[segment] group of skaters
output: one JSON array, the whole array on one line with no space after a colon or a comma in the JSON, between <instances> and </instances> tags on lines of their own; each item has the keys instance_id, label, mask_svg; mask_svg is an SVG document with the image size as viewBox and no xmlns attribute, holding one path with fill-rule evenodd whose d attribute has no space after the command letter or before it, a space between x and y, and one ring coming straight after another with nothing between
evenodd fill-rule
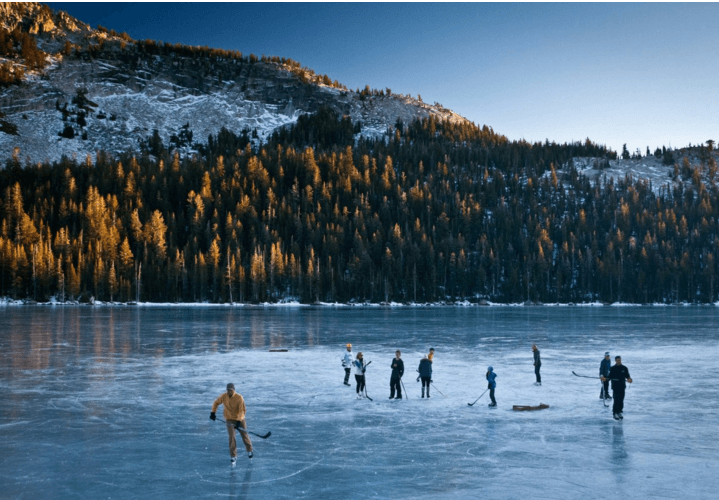
<instances>
[{"instance_id":1,"label":"group of skaters","mask_svg":"<svg viewBox=\"0 0 719 500\"><path fill-rule=\"evenodd\" d=\"M351 387L349 380L350 374L354 373L356 385L356 399L367 398L365 374L368 366L372 361L365 363L363 352L358 352L354 357L352 351L352 344L348 343L341 359L345 371L344 384ZM403 399L402 392L403 385L402 380L404 373L404 363L401 357L401 351L397 350L391 362L390 391L389 399ZM417 378L417 382L421 382L421 398L430 398L430 386L432 382L432 366L435 349L430 347L429 353L422 358L417 369L418 374Z\"/></svg>"},{"instance_id":2,"label":"group of skaters","mask_svg":"<svg viewBox=\"0 0 719 500\"><path fill-rule=\"evenodd\" d=\"M344 385L351 386L349 382L350 374L354 373L356 384L356 394L357 399L367 398L366 389L365 373L371 361L365 363L363 353L359 351L354 357L352 351L352 344L348 343L346 349L341 358L342 365L345 371ZM416 380L421 383L421 398L430 398L430 387L432 383L432 367L435 350L431 347L428 353L421 359L417 369L418 375ZM401 351L397 350L391 363L390 392L389 399L402 399L402 377L404 373L404 364L401 358ZM497 407L494 393L496 386L496 374L492 366L489 366L485 375L488 382L488 389L491 402L488 407ZM532 345L536 380L535 385L541 386L541 378L540 373L541 363L540 352L536 345Z\"/></svg>"},{"instance_id":3,"label":"group of skaters","mask_svg":"<svg viewBox=\"0 0 719 500\"><path fill-rule=\"evenodd\" d=\"M243 397L235 391L234 384L228 383L225 392L214 401L209 419L216 421L216 409L223 404L223 413L228 433L231 462L234 466L237 459L237 445L234 431L239 431L249 459L253 457L253 449L245 421L246 409ZM618 420L623 419L623 404L627 382L633 383L628 370L622 363L620 355L615 357L615 365L611 364L610 352L606 352L599 368L599 377L601 381L600 398L606 400L613 400L613 419ZM352 344L348 343L341 359L345 371L344 385L351 386L349 382L350 375L354 373L357 399L368 398L366 391L365 373L371 361L365 363L363 352L358 352L355 357L352 352ZM389 399L403 399L403 387L404 363L401 357L401 351L397 350L391 362L390 389ZM430 348L428 353L419 361L417 381L421 381L421 398L430 398L430 387L432 383L432 368L435 349ZM488 384L487 388L491 402L488 407L496 407L495 391L497 375L492 366L488 366L485 376ZM532 345L533 359L536 380L534 385L541 386L541 361L540 352L536 345ZM613 397L609 395L609 382L611 382Z\"/></svg>"},{"instance_id":4,"label":"group of skaters","mask_svg":"<svg viewBox=\"0 0 719 500\"><path fill-rule=\"evenodd\" d=\"M607 400L613 399L613 416L615 420L623 420L623 404L626 386L626 382L633 383L627 367L622 364L620 355L615 357L615 365L611 364L610 352L606 352L599 369L599 377L602 383L600 398ZM341 359L345 371L344 384L350 387L349 379L351 372L355 375L357 399L367 398L366 389L365 373L370 362L365 363L363 352L358 352L354 357L352 351L352 344L348 343ZM397 350L391 363L390 390L389 399L402 399L402 377L404 373L404 364L401 358L401 351ZM430 397L430 386L432 382L432 367L435 348L430 348L429 353L422 358L417 369L418 374L417 381L422 381L421 398ZM495 398L496 380L497 375L492 366L488 366L485 376L487 381L490 400L489 407L496 407L497 403ZM533 355L533 363L536 380L534 386L541 386L541 355L537 345L533 344L531 348ZM609 384L611 380L614 397L609 396Z\"/></svg>"}]
</instances>

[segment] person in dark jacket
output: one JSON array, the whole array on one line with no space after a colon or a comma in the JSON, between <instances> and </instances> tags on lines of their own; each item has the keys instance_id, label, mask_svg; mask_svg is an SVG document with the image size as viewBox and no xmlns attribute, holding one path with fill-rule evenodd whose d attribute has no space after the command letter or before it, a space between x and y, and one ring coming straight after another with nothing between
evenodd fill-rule
<instances>
[{"instance_id":1,"label":"person in dark jacket","mask_svg":"<svg viewBox=\"0 0 719 500\"><path fill-rule=\"evenodd\" d=\"M486 377L488 383L489 395L492 402L487 406L492 407L496 407L497 405L494 394L495 394L496 382L495 380L497 375L493 371L493 367L489 366L487 370Z\"/></svg>"},{"instance_id":2,"label":"person in dark jacket","mask_svg":"<svg viewBox=\"0 0 719 500\"><path fill-rule=\"evenodd\" d=\"M532 348L534 359L534 365L535 371L536 381L534 385L541 386L541 380L540 371L541 365L540 352L535 343Z\"/></svg>"},{"instance_id":3,"label":"person in dark jacket","mask_svg":"<svg viewBox=\"0 0 719 500\"><path fill-rule=\"evenodd\" d=\"M601 361L599 369L599 376L605 378L609 376L611 365L610 353L605 351L605 358ZM612 399L608 392L609 384L609 380L604 380L602 383L602 387L600 390L600 399Z\"/></svg>"},{"instance_id":4,"label":"person in dark jacket","mask_svg":"<svg viewBox=\"0 0 719 500\"><path fill-rule=\"evenodd\" d=\"M432 363L426 355L420 362L418 369L420 376L422 384L422 393L421 397L424 398L425 396L425 386L426 388L426 395L428 399L430 396L430 386L432 374Z\"/></svg>"},{"instance_id":5,"label":"person in dark jacket","mask_svg":"<svg viewBox=\"0 0 719 500\"><path fill-rule=\"evenodd\" d=\"M601 376L602 381L608 380L612 380L612 389L614 398L613 407L613 416L615 420L619 420L623 419L623 404L626 386L625 380L632 384L632 378L631 378L627 367L623 365L620 356L615 356L615 365L612 366L607 377Z\"/></svg>"},{"instance_id":6,"label":"person in dark jacket","mask_svg":"<svg viewBox=\"0 0 719 500\"><path fill-rule=\"evenodd\" d=\"M395 399L395 390L397 395L396 399L402 399L401 382L401 378L404 372L404 365L401 359L401 353L398 349L395 354L396 354L395 359L392 360L391 366L392 370L390 382L390 391L391 391L389 399Z\"/></svg>"}]
</instances>

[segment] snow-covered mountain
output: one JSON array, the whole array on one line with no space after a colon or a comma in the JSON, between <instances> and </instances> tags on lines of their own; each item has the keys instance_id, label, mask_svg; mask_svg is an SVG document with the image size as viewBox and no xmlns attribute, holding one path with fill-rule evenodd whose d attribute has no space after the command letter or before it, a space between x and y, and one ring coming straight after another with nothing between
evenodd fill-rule
<instances>
[{"instance_id":1,"label":"snow-covered mountain","mask_svg":"<svg viewBox=\"0 0 719 500\"><path fill-rule=\"evenodd\" d=\"M185 139L184 149L191 150L188 139L191 130L194 142L204 142L223 127L236 133L246 129L257 132L258 140L280 127L292 123L302 114L311 113L325 105L361 124L361 135L383 135L399 118L406 124L416 117L434 116L454 121L466 121L463 117L437 104L428 105L409 96L350 90L291 61L278 58L262 59L233 52L132 40L129 36L104 29L95 29L63 12L54 12L47 6L35 3L2 3L0 7L0 27L9 33L16 29L33 37L46 63L45 68L33 69L23 57L18 45L17 56L0 54L0 64L5 72L24 72L23 82L0 89L0 158L8 158L15 153L23 161L59 160L63 155L83 157L101 150L112 153L134 149L156 129L167 146L172 136Z\"/></svg>"}]
</instances>

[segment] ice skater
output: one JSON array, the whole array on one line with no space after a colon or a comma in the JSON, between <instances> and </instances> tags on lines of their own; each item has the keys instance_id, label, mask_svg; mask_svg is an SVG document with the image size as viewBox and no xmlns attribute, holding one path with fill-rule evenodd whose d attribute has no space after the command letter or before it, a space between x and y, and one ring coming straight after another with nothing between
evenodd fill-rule
<instances>
[{"instance_id":1,"label":"ice skater","mask_svg":"<svg viewBox=\"0 0 719 500\"><path fill-rule=\"evenodd\" d=\"M533 385L541 386L541 378L540 371L541 365L540 352L535 343L534 345L533 343L532 348L534 360L534 367L535 371L536 381Z\"/></svg>"},{"instance_id":2,"label":"ice skater","mask_svg":"<svg viewBox=\"0 0 719 500\"><path fill-rule=\"evenodd\" d=\"M611 366L610 352L605 352L604 359L601 361L599 369L599 377L609 377L609 374ZM609 394L609 380L603 380L599 398L602 399L613 399Z\"/></svg>"},{"instance_id":3,"label":"ice skater","mask_svg":"<svg viewBox=\"0 0 719 500\"><path fill-rule=\"evenodd\" d=\"M489 366L487 370L486 377L488 383L489 395L492 402L487 406L492 407L496 407L497 405L494 394L495 394L496 382L495 380L497 376L493 370L493 366Z\"/></svg>"},{"instance_id":4,"label":"ice skater","mask_svg":"<svg viewBox=\"0 0 719 500\"><path fill-rule=\"evenodd\" d=\"M361 399L363 395L362 391L365 390L365 379L366 365L365 365L362 352L357 352L356 359L353 363L354 372L356 383L356 389L357 399Z\"/></svg>"},{"instance_id":5,"label":"ice skater","mask_svg":"<svg viewBox=\"0 0 719 500\"><path fill-rule=\"evenodd\" d=\"M626 366L622 365L621 356L615 356L615 365L611 367L608 376L602 376L601 381L612 380L612 388L614 400L613 403L613 416L615 420L623 420L623 405L625 394L626 385L625 380L630 383L632 383L632 379Z\"/></svg>"},{"instance_id":6,"label":"ice skater","mask_svg":"<svg viewBox=\"0 0 719 500\"><path fill-rule=\"evenodd\" d=\"M342 363L345 373L344 381L344 385L351 386L349 382L349 378L352 370L353 359L352 350L352 344L348 343L346 345L346 350L341 358Z\"/></svg>"},{"instance_id":7,"label":"ice skater","mask_svg":"<svg viewBox=\"0 0 719 500\"><path fill-rule=\"evenodd\" d=\"M229 448L231 459L231 463L235 465L237 458L237 448L235 436L235 432L236 428L247 429L245 418L246 414L246 409L244 399L239 393L235 392L235 387L233 383L228 383L226 387L226 392L222 394L215 400L211 410L210 419L216 421L216 411L219 405L224 405L223 412L226 424L229 440ZM248 432L241 432L242 439L246 449L249 458L253 458L253 448Z\"/></svg>"},{"instance_id":8,"label":"ice skater","mask_svg":"<svg viewBox=\"0 0 719 500\"><path fill-rule=\"evenodd\" d=\"M429 351L428 355L426 356L430 363L433 363L434 352L435 352L434 348L430 348ZM418 383L420 380L420 376L418 376L417 379Z\"/></svg>"},{"instance_id":9,"label":"ice skater","mask_svg":"<svg viewBox=\"0 0 719 500\"><path fill-rule=\"evenodd\" d=\"M419 374L422 384L422 390L421 397L424 398L425 396L425 386L426 388L426 397L429 398L430 396L430 385L432 381L432 361L429 360L428 356L424 356L420 362L418 369Z\"/></svg>"},{"instance_id":10,"label":"ice skater","mask_svg":"<svg viewBox=\"0 0 719 500\"><path fill-rule=\"evenodd\" d=\"M401 359L401 351L397 350L395 354L395 359L393 359L391 365L392 371L390 381L390 395L389 399L394 399L395 397L395 390L397 395L396 399L402 399L401 382L401 378L404 372L404 365Z\"/></svg>"}]
</instances>

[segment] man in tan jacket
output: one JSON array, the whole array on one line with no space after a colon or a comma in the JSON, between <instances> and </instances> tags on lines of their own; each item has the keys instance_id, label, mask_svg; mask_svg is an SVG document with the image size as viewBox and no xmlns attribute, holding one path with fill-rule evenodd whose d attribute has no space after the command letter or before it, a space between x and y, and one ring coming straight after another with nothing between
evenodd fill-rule
<instances>
[{"instance_id":1,"label":"man in tan jacket","mask_svg":"<svg viewBox=\"0 0 719 500\"><path fill-rule=\"evenodd\" d=\"M226 423L227 430L229 438L229 446L232 464L236 463L237 455L237 449L235 435L235 429L244 429L241 432L243 442L247 451L249 459L253 457L253 450L251 441L246 429L245 415L246 411L244 400L242 396L235 391L234 384L228 383L226 389L226 393L221 394L214 402L210 416L210 420L216 420L216 411L219 405L224 405L223 413Z\"/></svg>"}]
</instances>

